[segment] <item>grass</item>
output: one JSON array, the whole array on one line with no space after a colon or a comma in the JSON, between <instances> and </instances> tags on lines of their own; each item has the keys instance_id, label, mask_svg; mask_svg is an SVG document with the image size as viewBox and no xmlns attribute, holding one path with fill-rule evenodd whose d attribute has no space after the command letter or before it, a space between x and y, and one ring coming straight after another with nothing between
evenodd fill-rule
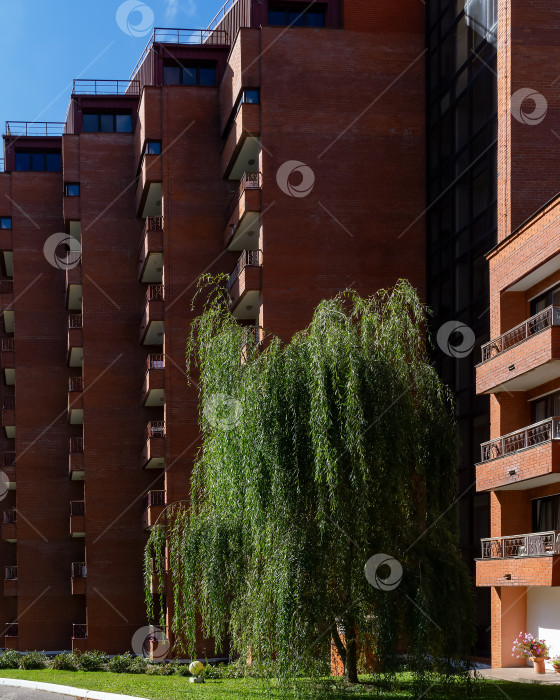
<instances>
[{"instance_id":1,"label":"grass","mask_svg":"<svg viewBox=\"0 0 560 700\"><path fill-rule=\"evenodd\" d=\"M1 670L0 677L67 685L85 689L133 695L154 700L187 700L191 698L208 698L212 700L260 700L285 697L285 693L272 686L253 679L217 680L207 679L204 684L190 684L189 679L179 676L153 676L99 672L94 673L81 671L73 672L45 670L30 671L14 670ZM377 700L403 700L417 698L420 693L414 694L409 676L402 674L392 690L384 690L371 684L345 689L339 680L328 684L334 688L332 692L304 693L297 697L328 698L332 700L371 698ZM558 700L560 687L500 682L481 681L478 685L478 693L474 696L478 700ZM423 696L423 700L436 697L440 700L464 697L448 689L437 692L437 686ZM371 677L363 677L363 681L372 681Z\"/></svg>"}]
</instances>

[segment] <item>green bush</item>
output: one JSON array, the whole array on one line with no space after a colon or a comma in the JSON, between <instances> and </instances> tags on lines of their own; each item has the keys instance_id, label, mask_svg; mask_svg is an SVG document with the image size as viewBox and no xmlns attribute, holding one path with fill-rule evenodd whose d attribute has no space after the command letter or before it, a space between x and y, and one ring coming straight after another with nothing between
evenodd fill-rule
<instances>
[{"instance_id":1,"label":"green bush","mask_svg":"<svg viewBox=\"0 0 560 700\"><path fill-rule=\"evenodd\" d=\"M84 652L77 657L77 659L80 670L92 672L105 670L106 655L101 652L96 650Z\"/></svg>"},{"instance_id":2,"label":"green bush","mask_svg":"<svg viewBox=\"0 0 560 700\"><path fill-rule=\"evenodd\" d=\"M48 665L48 660L45 654L40 652L29 652L24 655L20 657L20 668L26 670L37 670L46 668Z\"/></svg>"},{"instance_id":3,"label":"green bush","mask_svg":"<svg viewBox=\"0 0 560 700\"><path fill-rule=\"evenodd\" d=\"M15 650L8 650L0 655L0 669L14 669L19 668L20 660L20 654Z\"/></svg>"},{"instance_id":4,"label":"green bush","mask_svg":"<svg viewBox=\"0 0 560 700\"><path fill-rule=\"evenodd\" d=\"M131 667L133 659L129 652L121 655L114 656L108 660L108 668L110 672L117 673L128 673Z\"/></svg>"},{"instance_id":5,"label":"green bush","mask_svg":"<svg viewBox=\"0 0 560 700\"><path fill-rule=\"evenodd\" d=\"M149 664L148 660L143 657L139 656L132 659L128 669L128 673L143 674L147 671Z\"/></svg>"},{"instance_id":6,"label":"green bush","mask_svg":"<svg viewBox=\"0 0 560 700\"><path fill-rule=\"evenodd\" d=\"M53 660L51 665L53 670L68 671L77 671L78 669L79 661L75 654L71 653L59 653Z\"/></svg>"}]
</instances>

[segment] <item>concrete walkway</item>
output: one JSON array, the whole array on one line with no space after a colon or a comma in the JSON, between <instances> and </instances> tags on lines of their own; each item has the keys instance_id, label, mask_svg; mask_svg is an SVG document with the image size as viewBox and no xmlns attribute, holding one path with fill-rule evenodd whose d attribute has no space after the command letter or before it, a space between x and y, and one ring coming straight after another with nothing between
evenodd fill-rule
<instances>
[{"instance_id":1,"label":"concrete walkway","mask_svg":"<svg viewBox=\"0 0 560 700\"><path fill-rule=\"evenodd\" d=\"M552 670L546 670L545 674L537 674L532 667L527 667L523 668L511 668L489 669L481 669L477 671L479 675L490 680L499 680L526 683L533 683L549 685L560 685L560 675Z\"/></svg>"},{"instance_id":2,"label":"concrete walkway","mask_svg":"<svg viewBox=\"0 0 560 700\"><path fill-rule=\"evenodd\" d=\"M132 696L82 689L68 686L30 681L5 678L0 678L0 700L69 700L69 696L75 698L86 698L90 700L146 700L141 698L132 698Z\"/></svg>"}]
</instances>

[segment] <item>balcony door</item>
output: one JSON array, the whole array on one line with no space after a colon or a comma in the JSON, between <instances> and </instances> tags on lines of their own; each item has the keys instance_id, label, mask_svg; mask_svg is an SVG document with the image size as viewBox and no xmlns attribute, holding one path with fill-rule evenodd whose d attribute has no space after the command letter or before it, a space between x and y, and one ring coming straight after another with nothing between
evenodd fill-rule
<instances>
[{"instance_id":1,"label":"balcony door","mask_svg":"<svg viewBox=\"0 0 560 700\"><path fill-rule=\"evenodd\" d=\"M531 301L531 316L539 313L551 305L560 305L560 286L551 289Z\"/></svg>"},{"instance_id":2,"label":"balcony door","mask_svg":"<svg viewBox=\"0 0 560 700\"><path fill-rule=\"evenodd\" d=\"M560 417L560 391L531 402L531 407L532 423L537 423L552 417Z\"/></svg>"},{"instance_id":3,"label":"balcony door","mask_svg":"<svg viewBox=\"0 0 560 700\"><path fill-rule=\"evenodd\" d=\"M533 528L533 532L537 532L560 531L560 494L554 496L532 500Z\"/></svg>"}]
</instances>

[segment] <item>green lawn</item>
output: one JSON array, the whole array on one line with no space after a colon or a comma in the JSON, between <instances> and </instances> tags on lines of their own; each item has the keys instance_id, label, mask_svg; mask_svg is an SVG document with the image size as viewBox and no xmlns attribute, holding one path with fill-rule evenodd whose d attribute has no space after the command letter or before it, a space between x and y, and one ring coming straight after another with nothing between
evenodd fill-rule
<instances>
[{"instance_id":1,"label":"green lawn","mask_svg":"<svg viewBox=\"0 0 560 700\"><path fill-rule=\"evenodd\" d=\"M221 680L208 680L203 684L191 684L188 678L177 676L150 676L101 672L93 673L44 670L38 671L2 670L0 677L12 678L74 686L80 688L132 695L158 700L181 700L191 698L209 698L213 700L260 700L285 697L284 693L253 679ZM558 700L560 693L559 686L548 687L530 684L480 682L477 700L522 700ZM314 694L314 698L326 697L332 700L341 700L351 698L374 698L378 700L403 700L416 697L411 692L410 681L406 676L402 676L397 688L385 692L370 684L345 690L338 681L334 692ZM433 690L423 696L423 700L431 698L445 699L463 697L447 691L437 693Z\"/></svg>"}]
</instances>

